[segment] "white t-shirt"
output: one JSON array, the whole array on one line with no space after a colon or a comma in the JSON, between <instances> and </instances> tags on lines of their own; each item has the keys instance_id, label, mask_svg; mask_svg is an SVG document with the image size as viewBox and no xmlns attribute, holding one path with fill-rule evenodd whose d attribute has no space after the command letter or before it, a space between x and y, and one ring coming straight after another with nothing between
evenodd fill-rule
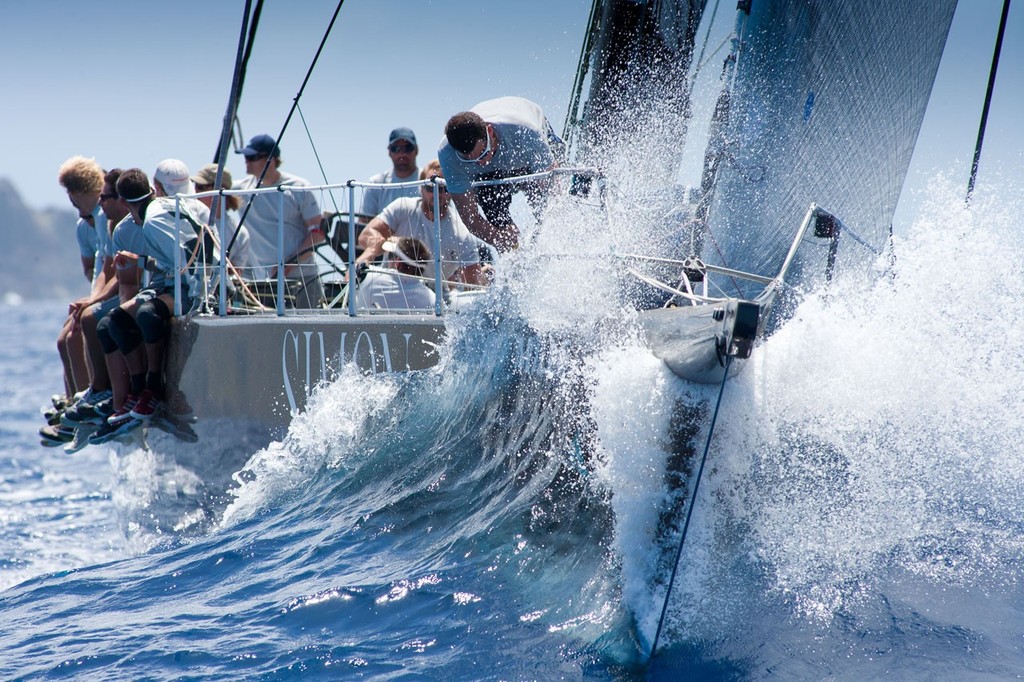
<instances>
[{"instance_id":1,"label":"white t-shirt","mask_svg":"<svg viewBox=\"0 0 1024 682\"><path fill-rule=\"evenodd\" d=\"M482 242L478 238L471 234L456 211L449 204L446 216L440 220L442 272L445 279L449 279L462 267L479 263L479 246ZM383 210L380 217L390 228L394 236L415 238L427 245L433 255L437 249L434 222L426 217L423 210L423 199L419 198L398 198ZM425 277L434 278L433 263L428 266ZM385 252L385 263L391 256Z\"/></svg>"},{"instance_id":2,"label":"white t-shirt","mask_svg":"<svg viewBox=\"0 0 1024 682\"><path fill-rule=\"evenodd\" d=\"M435 303L435 294L421 280L403 275L395 271L382 272L377 271L368 273L358 285L356 296L356 305L357 309L401 312L411 310L432 310Z\"/></svg>"},{"instance_id":3,"label":"white t-shirt","mask_svg":"<svg viewBox=\"0 0 1024 682\"><path fill-rule=\"evenodd\" d=\"M364 190L361 209L361 213L372 218L377 216L383 209L396 199L403 197L418 197L420 193L418 187L406 187L404 188L368 188ZM376 183L409 182L418 180L419 169L417 167L408 177L397 177L393 170L378 174L371 177L369 182Z\"/></svg>"},{"instance_id":4,"label":"white t-shirt","mask_svg":"<svg viewBox=\"0 0 1024 682\"><path fill-rule=\"evenodd\" d=\"M251 272L252 278L259 279L267 277L271 269L278 264L279 194L275 192L246 196L239 215L246 215L244 224L248 229L250 244L250 265L254 266ZM320 209L314 192L294 192L284 191L284 263L294 263L296 254L307 237L310 230L307 223L320 215ZM264 183L264 187L282 186L289 187L309 186L309 182L302 178L281 172L281 178L273 185ZM253 189L258 177L248 176L235 185L235 189ZM246 207L251 203L252 207L246 212Z\"/></svg>"}]
</instances>

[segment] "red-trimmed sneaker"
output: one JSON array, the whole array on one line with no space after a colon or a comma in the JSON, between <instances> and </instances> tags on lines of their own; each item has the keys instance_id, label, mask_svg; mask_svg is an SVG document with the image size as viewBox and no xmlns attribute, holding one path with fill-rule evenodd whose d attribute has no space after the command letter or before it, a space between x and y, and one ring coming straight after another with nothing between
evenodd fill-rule
<instances>
[{"instance_id":1,"label":"red-trimmed sneaker","mask_svg":"<svg viewBox=\"0 0 1024 682\"><path fill-rule=\"evenodd\" d=\"M128 393L122 406L111 414L107 419L107 424L116 425L133 418L131 414L132 410L138 402L138 397Z\"/></svg>"},{"instance_id":2,"label":"red-trimmed sneaker","mask_svg":"<svg viewBox=\"0 0 1024 682\"><path fill-rule=\"evenodd\" d=\"M150 390L146 389L140 395L138 401L130 411L131 417L141 420L150 420L160 407L160 402Z\"/></svg>"}]
</instances>

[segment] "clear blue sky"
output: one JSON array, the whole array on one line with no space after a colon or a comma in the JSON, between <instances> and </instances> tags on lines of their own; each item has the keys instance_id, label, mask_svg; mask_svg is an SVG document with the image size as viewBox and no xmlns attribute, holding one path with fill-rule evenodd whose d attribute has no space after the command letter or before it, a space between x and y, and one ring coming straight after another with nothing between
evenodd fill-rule
<instances>
[{"instance_id":1,"label":"clear blue sky","mask_svg":"<svg viewBox=\"0 0 1024 682\"><path fill-rule=\"evenodd\" d=\"M118 0L91 1L39 0L21 3L0 1L0 59L4 65L0 123L7 136L0 176L12 180L29 206L68 205L55 174L62 160L76 153L95 157L106 167L140 166L149 173L163 157L182 158L193 170L212 159L227 101L243 0L181 0L173 4ZM390 128L412 126L420 141L420 164L431 158L448 116L486 98L517 93L541 103L557 129L562 128L591 0L347 0L300 104L330 182L366 177L390 167L385 148ZM967 180L1002 0L960 0L897 220L897 229L913 216L916 190L938 171ZM239 112L245 136L280 130L335 6L335 0L267 1ZM1019 0L1011 9L980 177L1011 176L1019 188L1024 166L1024 8ZM316 183L322 180L301 120L296 114L281 143L286 169ZM239 178L245 169L238 156L230 155L228 168ZM726 2L719 16L731 14L732 2Z\"/></svg>"}]
</instances>

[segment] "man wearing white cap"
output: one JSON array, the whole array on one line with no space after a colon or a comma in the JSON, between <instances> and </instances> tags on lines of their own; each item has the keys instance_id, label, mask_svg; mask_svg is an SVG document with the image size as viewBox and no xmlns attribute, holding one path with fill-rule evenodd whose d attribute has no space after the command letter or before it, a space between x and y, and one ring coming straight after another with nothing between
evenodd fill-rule
<instances>
[{"instance_id":1,"label":"man wearing white cap","mask_svg":"<svg viewBox=\"0 0 1024 682\"><path fill-rule=\"evenodd\" d=\"M147 250L147 256L121 251L116 256L116 268L124 269L136 268L142 258L148 261L152 276L147 287L130 300L123 303L100 322L97 332L106 354L119 352L124 356L130 376L130 394L108 419L109 424L128 430L153 417L160 408L164 397L163 368L164 346L170 320L174 313L175 281L180 280L183 311L188 312L201 293L193 266L188 265L209 215L208 207L193 199L177 201L168 197L156 196L144 172L136 168L126 170L118 177L116 188L136 224L141 224ZM187 168L181 161L160 163L153 177L161 192L187 190L190 182ZM207 254L209 261L215 262L219 254ZM184 170L184 183L180 178L180 170ZM106 435L114 436L124 430Z\"/></svg>"},{"instance_id":2,"label":"man wearing white cap","mask_svg":"<svg viewBox=\"0 0 1024 682\"><path fill-rule=\"evenodd\" d=\"M391 131L387 149L393 165L391 170L372 176L369 181L373 183L393 183L414 181L418 179L418 170L416 163L418 148L414 132L406 127L400 127ZM404 188L367 188L364 192L362 201L361 212L367 219L375 217L387 206L397 198L406 197L416 198L420 194L416 187Z\"/></svg>"}]
</instances>

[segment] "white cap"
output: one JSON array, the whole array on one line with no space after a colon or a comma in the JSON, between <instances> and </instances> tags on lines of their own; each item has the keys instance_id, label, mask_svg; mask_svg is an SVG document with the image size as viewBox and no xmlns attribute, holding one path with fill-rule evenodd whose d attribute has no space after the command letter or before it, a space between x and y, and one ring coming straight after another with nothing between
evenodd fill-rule
<instances>
[{"instance_id":1,"label":"white cap","mask_svg":"<svg viewBox=\"0 0 1024 682\"><path fill-rule=\"evenodd\" d=\"M165 159L159 163L154 174L154 181L159 181L168 196L173 196L177 194L186 194L194 192L190 177L189 169L185 163L176 159Z\"/></svg>"}]
</instances>

